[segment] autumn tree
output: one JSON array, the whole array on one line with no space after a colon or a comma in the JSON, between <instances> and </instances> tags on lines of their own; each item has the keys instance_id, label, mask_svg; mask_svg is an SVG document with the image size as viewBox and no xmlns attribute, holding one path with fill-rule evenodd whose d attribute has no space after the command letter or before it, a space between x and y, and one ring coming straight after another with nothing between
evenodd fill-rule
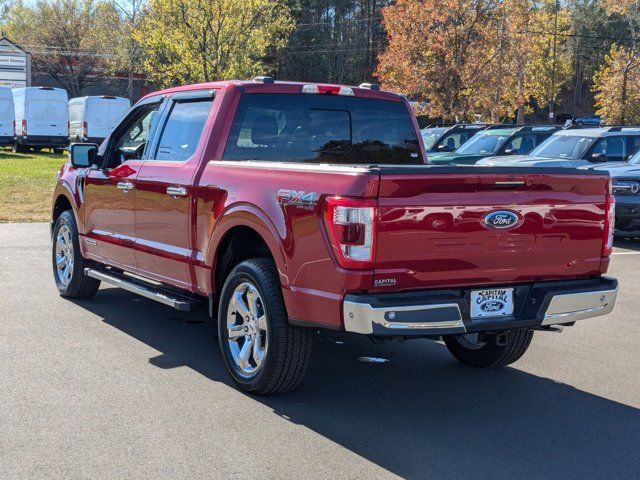
<instances>
[{"instance_id":1,"label":"autumn tree","mask_svg":"<svg viewBox=\"0 0 640 480\"><path fill-rule=\"evenodd\" d=\"M470 118L476 111L477 93L489 84L500 80L491 75L490 67L498 54L499 36L495 34L502 27L498 0L398 0L395 4L382 9L383 23L388 35L389 47L380 55L377 75L385 88L399 91L413 99L427 104L426 113L432 117L442 117L446 120L460 120Z\"/></svg>"},{"instance_id":2,"label":"autumn tree","mask_svg":"<svg viewBox=\"0 0 640 480\"><path fill-rule=\"evenodd\" d=\"M602 66L594 76L594 85L597 113L603 117L607 123L621 124L632 123L640 123L640 43L640 2L633 0L605 0L605 10L609 15L623 19L627 27L628 35L628 41L626 45L613 45Z\"/></svg>"},{"instance_id":3,"label":"autumn tree","mask_svg":"<svg viewBox=\"0 0 640 480\"><path fill-rule=\"evenodd\" d=\"M150 78L158 84L163 86L231 78L246 78L264 71L263 59L269 47L283 45L293 26L289 11L278 0L151 0L140 26L134 36L144 51L142 64Z\"/></svg>"},{"instance_id":4,"label":"autumn tree","mask_svg":"<svg viewBox=\"0 0 640 480\"><path fill-rule=\"evenodd\" d=\"M40 0L34 4L17 2L10 7L6 15L5 29L12 38L32 53L33 69L47 73L73 96L79 96L84 88L94 82L94 75L100 71L108 68L108 62L111 55L114 32L118 32L119 16L111 2L88 0Z\"/></svg>"}]
</instances>

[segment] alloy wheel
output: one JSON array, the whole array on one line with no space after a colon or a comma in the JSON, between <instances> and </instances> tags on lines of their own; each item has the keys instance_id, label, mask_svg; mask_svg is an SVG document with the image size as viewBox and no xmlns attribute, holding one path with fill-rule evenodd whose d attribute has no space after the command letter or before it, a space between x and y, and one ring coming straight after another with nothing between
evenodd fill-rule
<instances>
[{"instance_id":1,"label":"alloy wheel","mask_svg":"<svg viewBox=\"0 0 640 480\"><path fill-rule=\"evenodd\" d=\"M65 287L69 285L72 277L74 262L74 256L71 229L66 225L62 225L58 231L56 237L55 251L56 273L59 282Z\"/></svg>"},{"instance_id":2,"label":"alloy wheel","mask_svg":"<svg viewBox=\"0 0 640 480\"><path fill-rule=\"evenodd\" d=\"M238 371L245 376L253 376L263 365L266 357L268 344L268 325L264 303L257 288L251 283L246 281L235 287L227 311L227 318L228 346L233 360Z\"/></svg>"}]
</instances>

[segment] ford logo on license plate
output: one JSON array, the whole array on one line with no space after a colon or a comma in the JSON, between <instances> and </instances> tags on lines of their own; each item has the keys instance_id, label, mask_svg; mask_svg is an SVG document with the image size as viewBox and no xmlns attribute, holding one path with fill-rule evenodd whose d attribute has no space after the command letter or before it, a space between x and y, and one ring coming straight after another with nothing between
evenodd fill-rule
<instances>
[{"instance_id":1,"label":"ford logo on license plate","mask_svg":"<svg viewBox=\"0 0 640 480\"><path fill-rule=\"evenodd\" d=\"M494 289L489 289L472 291L470 298L471 318L494 317L509 316L513 314L514 310L513 293L513 288L498 288Z\"/></svg>"},{"instance_id":2,"label":"ford logo on license plate","mask_svg":"<svg viewBox=\"0 0 640 480\"><path fill-rule=\"evenodd\" d=\"M515 213L511 211L505 210L499 210L491 212L484 217L484 222L487 227L494 229L507 229L512 228L519 224L520 220L519 216Z\"/></svg>"}]
</instances>

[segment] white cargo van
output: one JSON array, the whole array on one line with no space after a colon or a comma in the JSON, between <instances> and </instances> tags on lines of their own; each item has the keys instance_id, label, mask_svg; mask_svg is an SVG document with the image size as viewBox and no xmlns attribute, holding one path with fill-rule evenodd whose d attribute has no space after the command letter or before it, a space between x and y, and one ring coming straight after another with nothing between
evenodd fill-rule
<instances>
[{"instance_id":1,"label":"white cargo van","mask_svg":"<svg viewBox=\"0 0 640 480\"><path fill-rule=\"evenodd\" d=\"M52 148L56 151L60 151L68 145L68 97L66 91L62 89L49 87L30 87L26 88L12 88L15 114L15 136L14 151L23 151L30 147L37 149L45 147Z\"/></svg>"},{"instance_id":2,"label":"white cargo van","mask_svg":"<svg viewBox=\"0 0 640 480\"><path fill-rule=\"evenodd\" d=\"M102 95L104 96L91 96L75 98L69 101L69 141L79 143L84 142L100 144L110 133L130 108L130 103L128 99L120 97L110 96Z\"/></svg>"},{"instance_id":3,"label":"white cargo van","mask_svg":"<svg viewBox=\"0 0 640 480\"><path fill-rule=\"evenodd\" d=\"M14 127L13 127L15 118L14 116L13 97L10 89L6 88L0 87L0 146L12 145L14 140Z\"/></svg>"}]
</instances>

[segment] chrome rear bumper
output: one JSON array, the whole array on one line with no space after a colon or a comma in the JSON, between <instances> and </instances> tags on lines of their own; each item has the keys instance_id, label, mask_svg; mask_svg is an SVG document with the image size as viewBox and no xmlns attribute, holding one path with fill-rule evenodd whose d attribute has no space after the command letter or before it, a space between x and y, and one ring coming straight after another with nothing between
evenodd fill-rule
<instances>
[{"instance_id":1,"label":"chrome rear bumper","mask_svg":"<svg viewBox=\"0 0 640 480\"><path fill-rule=\"evenodd\" d=\"M471 289L434 291L406 294L366 295L347 295L342 305L345 331L368 335L429 336L477 332L481 331L572 324L577 321L607 314L613 310L616 300L618 288L616 279L603 277L595 280L568 282L549 282L513 287L516 291L516 307L512 316L495 318L472 319L469 313L468 296Z\"/></svg>"}]
</instances>

